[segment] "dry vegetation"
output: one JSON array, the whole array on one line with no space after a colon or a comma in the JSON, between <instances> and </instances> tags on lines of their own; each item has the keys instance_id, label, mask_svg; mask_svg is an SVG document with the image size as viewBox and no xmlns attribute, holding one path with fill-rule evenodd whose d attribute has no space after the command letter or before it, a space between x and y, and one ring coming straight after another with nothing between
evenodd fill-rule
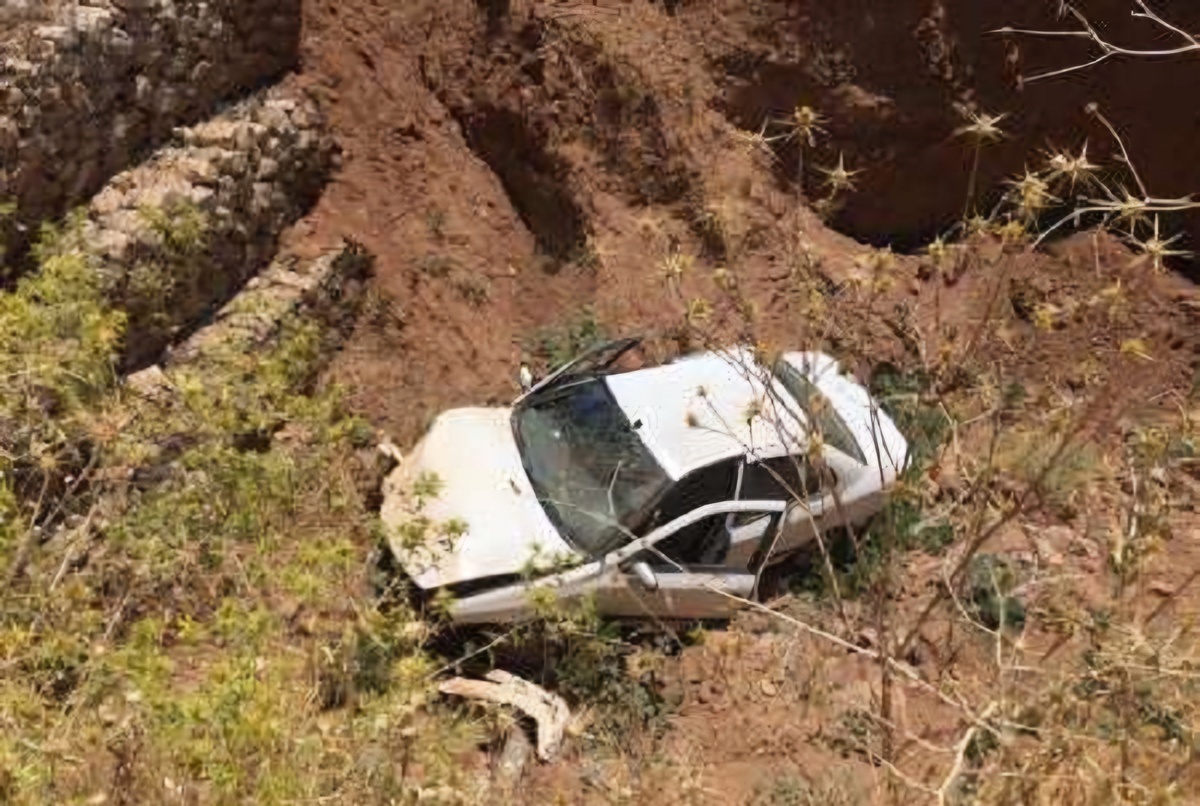
<instances>
[{"instance_id":1,"label":"dry vegetation","mask_svg":"<svg viewBox=\"0 0 1200 806\"><path fill-rule=\"evenodd\" d=\"M886 509L862 534L822 535L814 555L788 566L774 597L712 632L670 625L651 638L544 599L542 619L515 629L464 635L440 625L436 606L418 613L379 559L377 432L347 409L340 390L315 381L326 355L317 325L290 318L270 349L168 368L167 398L138 393L116 375L125 314L106 305L72 223L42 234L35 271L0 297L0 569L7 586L0 612L0 803L274 803L723 802L721 755L795 752L796 768L754 769L754 806L878 803L1164 804L1193 802L1200 787L1195 589L1196 399L1187 314L1157 291L1176 247L1169 223L1191 200L1155 198L1143 185L1117 126L1097 107L1093 116L1125 157L1120 165L1092 165L1083 140L1072 149L1035 155L992 210L978 210L977 167L1003 132L1004 115L967 109L960 135L970 152L963 221L916 261L876 249L861 255L854 280L835 292L822 282L818 256L800 235L787 257L793 316L818 324L808 338L871 373L873 389L913 444L915 460ZM515 728L508 714L458 706L436 696L438 677L494 663L513 665L554 685L581 713L567 761L529 776L521 793L489 791L479 752ZM680 317L655 346L718 347L737 339L773 354L743 282L744 229L735 208L715 205L696 223L723 260L689 253L673 238L648 235ZM768 119L740 142L770 160L781 145L799 145L795 193L827 211L856 186L854 165L804 165L823 136L821 111L801 104L787 120ZM552 366L596 339L604 329L587 308L527 337L526 351ZM474 309L486 306L492 293L485 278L430 263ZM1071 228L1083 232L1053 261L1038 251ZM359 327L401 316L376 298ZM729 710L700 710L701 729L687 730L688 708L719 701ZM204 235L165 220L165 236L189 241ZM708 293L692 295L685 280L702 271ZM420 522L412 539L456 527ZM438 479L425 479L415 498L437 495Z\"/></svg>"}]
</instances>

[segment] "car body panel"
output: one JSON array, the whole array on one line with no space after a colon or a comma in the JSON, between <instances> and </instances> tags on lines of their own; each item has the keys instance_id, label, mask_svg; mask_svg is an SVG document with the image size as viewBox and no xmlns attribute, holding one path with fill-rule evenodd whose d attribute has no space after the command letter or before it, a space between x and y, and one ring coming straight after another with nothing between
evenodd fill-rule
<instances>
[{"instance_id":1,"label":"car body panel","mask_svg":"<svg viewBox=\"0 0 1200 806\"><path fill-rule=\"evenodd\" d=\"M631 422L642 422L639 432L648 448L671 477L676 480L718 461L742 455L751 447L759 456L770 457L801 451L806 443L804 418L797 408L774 406L763 381L743 368L754 357L745 350L733 350L688 357L660 366L606 378L609 388ZM762 412L751 418L749 412Z\"/></svg>"},{"instance_id":2,"label":"car body panel","mask_svg":"<svg viewBox=\"0 0 1200 806\"><path fill-rule=\"evenodd\" d=\"M531 619L536 613L534 602L538 589L553 590L559 602L570 604L593 598L600 612L613 616L689 618L719 618L727 616L741 607L753 583L753 575L726 568L681 569L658 574L659 591L641 589L629 567L631 561L680 529L708 517L737 512L779 513L787 507L784 502L760 501L727 502L703 506L608 554L604 558L539 579L510 584L454 601L450 606L451 617L458 623L509 623Z\"/></svg>"},{"instance_id":3,"label":"car body panel","mask_svg":"<svg viewBox=\"0 0 1200 806\"><path fill-rule=\"evenodd\" d=\"M783 357L788 363L804 372L832 403L863 449L868 461L882 471L881 486L889 486L906 467L908 456L907 442L893 421L878 406L866 388L853 379L843 374L836 360L820 353L788 352Z\"/></svg>"},{"instance_id":4,"label":"car body panel","mask_svg":"<svg viewBox=\"0 0 1200 806\"><path fill-rule=\"evenodd\" d=\"M485 577L519 573L533 561L577 556L556 530L537 499L525 473L511 428L511 408L465 408L448 411L437 418L424 439L387 478L381 514L393 553L418 586L427 589ZM429 539L422 547L403 546L399 533L404 523L420 515L434 524L443 524L457 518L465 524L466 532L456 538ZM442 488L416 512L406 491L423 473L435 475Z\"/></svg>"}]
</instances>

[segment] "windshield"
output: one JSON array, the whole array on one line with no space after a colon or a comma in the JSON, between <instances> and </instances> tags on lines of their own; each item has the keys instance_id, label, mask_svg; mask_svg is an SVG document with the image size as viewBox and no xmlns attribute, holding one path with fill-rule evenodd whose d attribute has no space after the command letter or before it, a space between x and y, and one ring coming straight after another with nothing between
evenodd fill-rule
<instances>
[{"instance_id":1,"label":"windshield","mask_svg":"<svg viewBox=\"0 0 1200 806\"><path fill-rule=\"evenodd\" d=\"M526 471L540 502L565 539L578 550L594 558L603 555L626 543L642 514L670 483L669 477L653 457L601 379L588 378L530 396L514 413L514 429Z\"/></svg>"}]
</instances>

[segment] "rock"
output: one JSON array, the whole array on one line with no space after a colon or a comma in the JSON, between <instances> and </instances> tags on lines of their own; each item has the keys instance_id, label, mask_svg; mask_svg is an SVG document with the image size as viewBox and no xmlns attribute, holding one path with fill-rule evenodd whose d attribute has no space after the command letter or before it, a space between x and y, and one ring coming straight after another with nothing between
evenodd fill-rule
<instances>
[{"instance_id":1,"label":"rock","mask_svg":"<svg viewBox=\"0 0 1200 806\"><path fill-rule=\"evenodd\" d=\"M202 84L208 76L212 69L212 64L207 61L201 61L193 66L189 79L195 85Z\"/></svg>"},{"instance_id":2,"label":"rock","mask_svg":"<svg viewBox=\"0 0 1200 806\"><path fill-rule=\"evenodd\" d=\"M275 178L279 170L279 164L276 160L266 157L260 161L257 175L260 180L271 180Z\"/></svg>"},{"instance_id":3,"label":"rock","mask_svg":"<svg viewBox=\"0 0 1200 806\"><path fill-rule=\"evenodd\" d=\"M20 139L20 131L15 121L10 117L4 116L0 116L0 151L9 151L17 149Z\"/></svg>"},{"instance_id":4,"label":"rock","mask_svg":"<svg viewBox=\"0 0 1200 806\"><path fill-rule=\"evenodd\" d=\"M35 29L35 35L42 39L52 42L62 48L72 48L79 44L79 34L74 30L65 26L57 25L50 26L41 26Z\"/></svg>"},{"instance_id":5,"label":"rock","mask_svg":"<svg viewBox=\"0 0 1200 806\"><path fill-rule=\"evenodd\" d=\"M148 109L152 107L154 102L153 93L154 84L150 77L144 74L139 74L135 79L135 99L138 106Z\"/></svg>"},{"instance_id":6,"label":"rock","mask_svg":"<svg viewBox=\"0 0 1200 806\"><path fill-rule=\"evenodd\" d=\"M242 0L238 2L164 2L160 0L89 0L88 4L64 3L52 23L27 28L29 34L6 42L0 91L0 120L7 121L0 138L4 169L0 173L0 199L14 199L21 212L21 225L30 232L40 220L56 218L93 195L112 173L126 169L131 158L161 145L177 126L192 124L209 115L231 93L257 84L297 63L300 9L298 0ZM290 99L274 99L276 119L297 104ZM24 236L9 245L8 260L17 260L26 243ZM54 165L54 181L45 181L41 176L47 163ZM13 0L0 0L0 12L17 8ZM276 25L281 15L292 21L288 27Z\"/></svg>"},{"instance_id":7,"label":"rock","mask_svg":"<svg viewBox=\"0 0 1200 806\"><path fill-rule=\"evenodd\" d=\"M130 375L126 379L125 383L127 387L141 396L159 403L168 403L174 395L174 388L160 366L155 365Z\"/></svg>"}]
</instances>

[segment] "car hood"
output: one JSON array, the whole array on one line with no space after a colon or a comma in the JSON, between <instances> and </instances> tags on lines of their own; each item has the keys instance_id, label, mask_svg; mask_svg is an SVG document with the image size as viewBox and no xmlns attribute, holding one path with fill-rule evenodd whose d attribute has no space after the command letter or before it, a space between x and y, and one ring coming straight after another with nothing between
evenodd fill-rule
<instances>
[{"instance_id":1,"label":"car hood","mask_svg":"<svg viewBox=\"0 0 1200 806\"><path fill-rule=\"evenodd\" d=\"M511 426L511 408L470 408L447 411L436 419L425 437L386 479L381 515L391 549L407 574L424 590L456 583L523 572L534 562L548 562L577 555L558 533L538 501L525 472ZM427 518L427 527L413 527Z\"/></svg>"}]
</instances>

